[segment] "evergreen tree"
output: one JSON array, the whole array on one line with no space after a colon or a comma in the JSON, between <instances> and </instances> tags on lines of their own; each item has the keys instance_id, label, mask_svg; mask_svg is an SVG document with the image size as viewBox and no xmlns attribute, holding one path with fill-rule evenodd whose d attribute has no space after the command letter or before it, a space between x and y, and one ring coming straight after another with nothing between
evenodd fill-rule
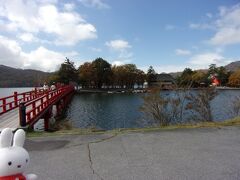
<instances>
[{"instance_id":1,"label":"evergreen tree","mask_svg":"<svg viewBox=\"0 0 240 180\"><path fill-rule=\"evenodd\" d=\"M66 59L64 63L62 63L60 68L58 72L57 73L58 78L59 82L66 84L69 84L69 82L76 82L78 78L77 77L77 72L74 65L74 62L70 61L66 56Z\"/></svg>"},{"instance_id":2,"label":"evergreen tree","mask_svg":"<svg viewBox=\"0 0 240 180\"><path fill-rule=\"evenodd\" d=\"M151 83L156 81L157 75L157 74L153 68L154 67L150 66L147 72L147 81L150 86L151 84Z\"/></svg>"}]
</instances>

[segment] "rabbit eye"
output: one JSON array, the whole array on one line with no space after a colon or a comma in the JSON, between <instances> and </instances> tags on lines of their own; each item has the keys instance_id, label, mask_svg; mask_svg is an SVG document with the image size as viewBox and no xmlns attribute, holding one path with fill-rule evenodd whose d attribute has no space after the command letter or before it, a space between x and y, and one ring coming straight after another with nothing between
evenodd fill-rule
<instances>
[{"instance_id":1,"label":"rabbit eye","mask_svg":"<svg viewBox=\"0 0 240 180\"><path fill-rule=\"evenodd\" d=\"M10 162L9 160L8 165L11 166L12 164L11 160Z\"/></svg>"},{"instance_id":2,"label":"rabbit eye","mask_svg":"<svg viewBox=\"0 0 240 180\"><path fill-rule=\"evenodd\" d=\"M28 163L28 159L26 159L26 163Z\"/></svg>"}]
</instances>

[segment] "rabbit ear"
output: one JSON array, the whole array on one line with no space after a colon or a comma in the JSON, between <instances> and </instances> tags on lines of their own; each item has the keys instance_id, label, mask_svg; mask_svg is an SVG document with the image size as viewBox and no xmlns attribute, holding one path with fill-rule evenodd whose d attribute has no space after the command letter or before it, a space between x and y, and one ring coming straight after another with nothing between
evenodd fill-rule
<instances>
[{"instance_id":1,"label":"rabbit ear","mask_svg":"<svg viewBox=\"0 0 240 180\"><path fill-rule=\"evenodd\" d=\"M11 129L9 128L5 128L7 129L3 129L0 135L0 147L2 148L9 147L11 146L13 134Z\"/></svg>"},{"instance_id":2,"label":"rabbit ear","mask_svg":"<svg viewBox=\"0 0 240 180\"><path fill-rule=\"evenodd\" d=\"M25 139L25 134L24 130L20 129L16 131L14 135L13 146L18 146L23 147Z\"/></svg>"}]
</instances>

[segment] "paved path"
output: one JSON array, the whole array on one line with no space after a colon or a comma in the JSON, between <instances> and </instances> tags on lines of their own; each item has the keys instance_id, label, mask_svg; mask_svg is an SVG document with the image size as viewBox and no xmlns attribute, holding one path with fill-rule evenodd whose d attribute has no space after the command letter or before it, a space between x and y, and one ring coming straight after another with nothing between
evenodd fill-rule
<instances>
[{"instance_id":1,"label":"paved path","mask_svg":"<svg viewBox=\"0 0 240 180\"><path fill-rule=\"evenodd\" d=\"M28 168L28 172L39 174L39 180L57 180L61 179L66 180L226 180L240 180L240 127L226 127L219 129L203 129L181 130L168 131L145 133L130 133L118 135L111 134L80 136L73 135L69 136L28 139L25 146L30 153L31 161L31 167Z\"/></svg>"}]
</instances>

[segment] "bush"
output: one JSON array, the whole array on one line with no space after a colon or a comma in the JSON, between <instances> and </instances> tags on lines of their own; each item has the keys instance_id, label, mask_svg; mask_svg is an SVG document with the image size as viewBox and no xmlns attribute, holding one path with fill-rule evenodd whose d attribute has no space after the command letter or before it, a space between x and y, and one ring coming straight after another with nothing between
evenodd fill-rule
<instances>
[{"instance_id":1,"label":"bush","mask_svg":"<svg viewBox=\"0 0 240 180\"><path fill-rule=\"evenodd\" d=\"M186 108L186 110L190 110L192 113L192 119L195 121L213 121L211 110L211 106L210 104L211 100L213 100L217 94L215 88L204 88L206 89L202 89L196 92L191 92L187 98L188 102Z\"/></svg>"}]
</instances>

